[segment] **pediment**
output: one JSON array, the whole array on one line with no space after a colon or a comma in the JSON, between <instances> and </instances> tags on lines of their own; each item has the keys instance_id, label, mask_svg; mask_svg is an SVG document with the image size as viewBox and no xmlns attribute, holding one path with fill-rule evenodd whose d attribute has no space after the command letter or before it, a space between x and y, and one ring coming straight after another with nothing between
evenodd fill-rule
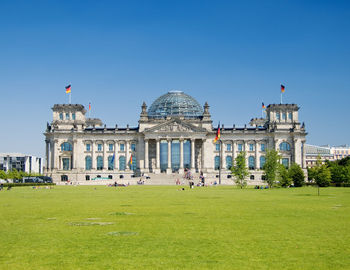
<instances>
[{"instance_id":1,"label":"pediment","mask_svg":"<svg viewBox=\"0 0 350 270\"><path fill-rule=\"evenodd\" d=\"M198 127L193 125L189 123L184 122L178 119L174 119L161 124L155 126L151 128L146 129L145 132L149 132L162 133L169 132L176 133L176 132L180 133L185 132L203 132L207 131L203 128Z\"/></svg>"}]
</instances>

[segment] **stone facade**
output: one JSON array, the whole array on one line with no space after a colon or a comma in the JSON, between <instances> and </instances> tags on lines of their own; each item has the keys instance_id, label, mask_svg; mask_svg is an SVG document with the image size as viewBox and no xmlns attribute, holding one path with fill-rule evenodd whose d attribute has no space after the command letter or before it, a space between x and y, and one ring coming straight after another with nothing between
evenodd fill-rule
<instances>
[{"instance_id":1,"label":"stone facade","mask_svg":"<svg viewBox=\"0 0 350 270\"><path fill-rule=\"evenodd\" d=\"M246 151L247 164L250 168L250 179L261 182L262 174L262 164L267 148L273 148L279 151L286 165L296 162L306 169L305 153L304 148L306 134L304 124L300 124L298 117L299 106L292 104L271 104L266 107L266 118L256 118L251 120L250 127L228 127L220 126L222 147L216 145L213 141L217 132L217 128L213 128L209 107L207 103L200 110L196 109L196 114L190 112L181 114L181 108L177 112L172 108L171 113L166 110L159 116L148 110L146 104L142 104L138 127L107 127L98 119L85 118L86 110L81 104L56 104L53 108L53 121L48 125L45 133L46 151L45 173L56 182L69 180L73 182L82 182L95 179L104 179L119 180L122 176L125 180L133 175L148 174L168 174L177 173L182 174L187 167L194 173L202 172L208 177L216 178L219 172L218 167L221 159L222 177L226 179L230 173L229 167L240 151ZM174 98L171 92L167 94ZM160 111L159 106L154 110ZM186 95L177 93L176 95ZM151 108L155 107L153 103Z\"/></svg>"}]
</instances>

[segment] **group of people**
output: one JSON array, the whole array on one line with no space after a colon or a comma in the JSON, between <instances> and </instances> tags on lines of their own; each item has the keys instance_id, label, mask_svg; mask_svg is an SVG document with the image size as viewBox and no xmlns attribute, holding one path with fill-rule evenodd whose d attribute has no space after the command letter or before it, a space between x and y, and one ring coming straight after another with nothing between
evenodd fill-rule
<instances>
[{"instance_id":1,"label":"group of people","mask_svg":"<svg viewBox=\"0 0 350 270\"><path fill-rule=\"evenodd\" d=\"M4 186L1 182L0 187L0 191L4 189ZM7 186L7 190L11 190L13 188L11 186Z\"/></svg>"},{"instance_id":2,"label":"group of people","mask_svg":"<svg viewBox=\"0 0 350 270\"><path fill-rule=\"evenodd\" d=\"M267 189L270 187L268 186L261 186L257 185L253 188L256 189Z\"/></svg>"},{"instance_id":3,"label":"group of people","mask_svg":"<svg viewBox=\"0 0 350 270\"><path fill-rule=\"evenodd\" d=\"M33 186L32 189L53 189L53 186Z\"/></svg>"}]
</instances>

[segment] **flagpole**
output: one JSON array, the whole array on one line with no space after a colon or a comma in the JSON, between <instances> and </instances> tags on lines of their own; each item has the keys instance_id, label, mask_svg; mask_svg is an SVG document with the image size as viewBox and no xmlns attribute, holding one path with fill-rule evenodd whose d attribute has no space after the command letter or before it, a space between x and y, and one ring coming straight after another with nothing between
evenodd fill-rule
<instances>
[{"instance_id":1,"label":"flagpole","mask_svg":"<svg viewBox=\"0 0 350 270\"><path fill-rule=\"evenodd\" d=\"M69 94L69 104L71 104L71 91Z\"/></svg>"},{"instance_id":2,"label":"flagpole","mask_svg":"<svg viewBox=\"0 0 350 270\"><path fill-rule=\"evenodd\" d=\"M223 140L219 139L220 148L219 157L220 162L219 163L219 185L221 185L221 172L222 162L221 158L222 160L222 154L221 156L222 148L221 150L222 146L222 141Z\"/></svg>"},{"instance_id":3,"label":"flagpole","mask_svg":"<svg viewBox=\"0 0 350 270\"><path fill-rule=\"evenodd\" d=\"M281 98L280 96L281 101L280 101L282 105L282 94L283 94L281 90Z\"/></svg>"}]
</instances>

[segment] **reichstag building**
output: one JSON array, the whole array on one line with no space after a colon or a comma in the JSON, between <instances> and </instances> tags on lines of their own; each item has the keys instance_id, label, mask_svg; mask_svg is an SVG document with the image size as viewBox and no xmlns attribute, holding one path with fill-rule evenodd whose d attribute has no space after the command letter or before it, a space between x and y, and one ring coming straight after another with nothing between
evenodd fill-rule
<instances>
[{"instance_id":1,"label":"reichstag building","mask_svg":"<svg viewBox=\"0 0 350 270\"><path fill-rule=\"evenodd\" d=\"M171 175L180 177L187 168L195 175L202 172L208 179L216 179L221 165L223 183L232 183L230 176L230 168L239 152L245 151L250 172L249 179L253 182L261 181L263 175L262 168L265 162L266 150L270 148L278 150L282 157L281 162L287 167L294 161L306 169L304 147L306 135L304 124L300 123L298 117L299 106L292 104L269 104L266 109L266 118L252 118L249 124L242 127L221 125L221 148L219 142L213 143L218 128L213 126L208 103L202 106L192 97L180 91L171 91L156 99L149 108L143 102L137 127L108 127L99 119L86 117L86 111L83 105L75 104L55 104L52 109L53 113L53 121L48 125L45 133L46 151L45 173L52 177L55 182L67 181L83 183L101 180L120 181L133 180L132 176L146 175L158 177L161 175L165 178Z\"/></svg>"}]
</instances>

